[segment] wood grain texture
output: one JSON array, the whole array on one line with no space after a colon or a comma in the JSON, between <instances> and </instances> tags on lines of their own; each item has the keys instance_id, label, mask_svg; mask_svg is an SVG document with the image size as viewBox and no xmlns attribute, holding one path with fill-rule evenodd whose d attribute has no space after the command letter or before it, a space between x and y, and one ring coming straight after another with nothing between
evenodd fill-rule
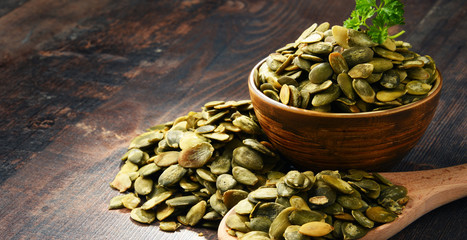
<instances>
[{"instance_id":1,"label":"wood grain texture","mask_svg":"<svg viewBox=\"0 0 467 240\"><path fill-rule=\"evenodd\" d=\"M254 64L272 51L297 37L310 23L328 21L333 24L341 24L353 7L352 1L264 1L235 0L223 1L206 0L166 1L123 0L119 1L65 0L7 0L0 2L0 201L0 230L2 239L197 239L200 231L206 239L216 239L216 231L204 229L184 229L174 234L161 233L156 224L144 226L131 221L127 211L107 211L108 200L117 194L108 185L119 169L119 157L123 154L130 139L151 125L166 122L193 110L197 111L203 103L212 100L248 99L247 76ZM432 56L443 75L444 83L439 107L426 133L411 152L395 167L394 171L408 171L446 167L466 162L466 121L465 92L467 25L467 3L462 0L406 0L406 33L401 38L412 43L415 51ZM466 226L466 200L462 199L430 212L391 239L463 239L467 233L461 226Z\"/></svg>"}]
</instances>

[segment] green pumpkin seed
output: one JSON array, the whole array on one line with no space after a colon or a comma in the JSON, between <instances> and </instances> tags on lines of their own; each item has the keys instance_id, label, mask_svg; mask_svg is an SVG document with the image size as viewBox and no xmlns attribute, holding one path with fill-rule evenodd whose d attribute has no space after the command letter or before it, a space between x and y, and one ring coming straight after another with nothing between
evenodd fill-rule
<instances>
[{"instance_id":1,"label":"green pumpkin seed","mask_svg":"<svg viewBox=\"0 0 467 240\"><path fill-rule=\"evenodd\" d=\"M232 123L233 123L234 126L238 127L244 132L248 134L254 135L262 133L261 132L261 130L257 123L250 118L246 116L242 115L242 116L235 118Z\"/></svg>"},{"instance_id":2,"label":"green pumpkin seed","mask_svg":"<svg viewBox=\"0 0 467 240\"><path fill-rule=\"evenodd\" d=\"M238 181L239 183L251 186L255 185L259 180L257 176L253 173L247 169L239 166L237 166L232 169L232 173L234 180Z\"/></svg>"},{"instance_id":3,"label":"green pumpkin seed","mask_svg":"<svg viewBox=\"0 0 467 240\"><path fill-rule=\"evenodd\" d=\"M290 197L295 194L299 192L299 189L297 189L290 187L282 181L283 182L278 182L276 185L277 193L278 191L278 196L283 197Z\"/></svg>"},{"instance_id":4,"label":"green pumpkin seed","mask_svg":"<svg viewBox=\"0 0 467 240\"><path fill-rule=\"evenodd\" d=\"M128 151L128 155L127 160L135 164L141 164L143 159L143 151L142 151L139 149L132 149Z\"/></svg>"},{"instance_id":5,"label":"green pumpkin seed","mask_svg":"<svg viewBox=\"0 0 467 240\"><path fill-rule=\"evenodd\" d=\"M226 219L226 224L229 228L243 232L248 232L249 230L245 223L248 219L248 217L236 214L231 214L233 215L229 215Z\"/></svg>"},{"instance_id":6,"label":"green pumpkin seed","mask_svg":"<svg viewBox=\"0 0 467 240\"><path fill-rule=\"evenodd\" d=\"M159 225L159 229L163 231L172 232L176 231L180 226L182 224L177 223L173 221L168 221L170 222L161 221Z\"/></svg>"},{"instance_id":7,"label":"green pumpkin seed","mask_svg":"<svg viewBox=\"0 0 467 240\"><path fill-rule=\"evenodd\" d=\"M116 175L114 179L110 184L111 187L120 191L120 192L124 192L128 190L132 185L132 181L128 173L120 173Z\"/></svg>"},{"instance_id":8,"label":"green pumpkin seed","mask_svg":"<svg viewBox=\"0 0 467 240\"><path fill-rule=\"evenodd\" d=\"M331 175L322 175L321 177L323 181L330 185L332 187L341 192L345 194L350 194L354 192L354 189L346 182L341 179Z\"/></svg>"},{"instance_id":9,"label":"green pumpkin seed","mask_svg":"<svg viewBox=\"0 0 467 240\"><path fill-rule=\"evenodd\" d=\"M286 84L287 85L291 85L297 87L299 85L297 81L294 79L290 77L286 76L283 76L278 79L278 83L282 85Z\"/></svg>"},{"instance_id":10,"label":"green pumpkin seed","mask_svg":"<svg viewBox=\"0 0 467 240\"><path fill-rule=\"evenodd\" d=\"M138 222L143 223L149 224L153 222L156 219L155 212L151 210L144 210L140 208L134 208L130 213L130 217L134 220Z\"/></svg>"},{"instance_id":11,"label":"green pumpkin seed","mask_svg":"<svg viewBox=\"0 0 467 240\"><path fill-rule=\"evenodd\" d=\"M384 72L393 68L393 64L392 61L384 58L379 58L375 57L369 62L368 63L373 65L373 72L378 73Z\"/></svg>"},{"instance_id":12,"label":"green pumpkin seed","mask_svg":"<svg viewBox=\"0 0 467 240\"><path fill-rule=\"evenodd\" d=\"M380 195L379 200L386 199L386 198L391 199L395 201L402 198L406 197L407 193L407 189L403 186L397 185L393 185L388 187L387 187L382 190Z\"/></svg>"},{"instance_id":13,"label":"green pumpkin seed","mask_svg":"<svg viewBox=\"0 0 467 240\"><path fill-rule=\"evenodd\" d=\"M322 92L316 93L311 102L313 106L318 107L327 105L334 101L339 97L340 93L340 88L335 84L334 84L329 87L329 88Z\"/></svg>"},{"instance_id":14,"label":"green pumpkin seed","mask_svg":"<svg viewBox=\"0 0 467 240\"><path fill-rule=\"evenodd\" d=\"M373 228L374 224L374 222L369 219L361 212L357 210L352 210L351 213L354 218L358 223L364 227L369 228Z\"/></svg>"},{"instance_id":15,"label":"green pumpkin seed","mask_svg":"<svg viewBox=\"0 0 467 240\"><path fill-rule=\"evenodd\" d=\"M415 81L411 81L406 84L406 89L408 94L417 95L424 95L428 93L431 89L432 86L428 84L424 83L420 81L414 80Z\"/></svg>"},{"instance_id":16,"label":"green pumpkin seed","mask_svg":"<svg viewBox=\"0 0 467 240\"><path fill-rule=\"evenodd\" d=\"M137 178L134 183L135 192L140 195L145 195L149 194L152 190L153 186L153 180L149 178L145 178L141 176Z\"/></svg>"},{"instance_id":17,"label":"green pumpkin seed","mask_svg":"<svg viewBox=\"0 0 467 240\"><path fill-rule=\"evenodd\" d=\"M372 73L374 68L372 64L366 63L362 63L364 64L358 64L353 67L349 70L348 75L353 78L368 78Z\"/></svg>"},{"instance_id":18,"label":"green pumpkin seed","mask_svg":"<svg viewBox=\"0 0 467 240\"><path fill-rule=\"evenodd\" d=\"M328 63L320 63L318 64L310 70L309 75L309 79L312 83L319 84L323 83L331 77L333 73L333 69L332 69L330 64Z\"/></svg>"},{"instance_id":19,"label":"green pumpkin seed","mask_svg":"<svg viewBox=\"0 0 467 240\"><path fill-rule=\"evenodd\" d=\"M392 60L398 61L402 61L404 60L404 56L399 53L392 51L379 47L375 47L374 50L377 54L385 58Z\"/></svg>"},{"instance_id":20,"label":"green pumpkin seed","mask_svg":"<svg viewBox=\"0 0 467 240\"><path fill-rule=\"evenodd\" d=\"M217 212L221 215L223 216L227 213L228 209L222 200L217 198L217 197L214 193L209 199L210 206Z\"/></svg>"},{"instance_id":21,"label":"green pumpkin seed","mask_svg":"<svg viewBox=\"0 0 467 240\"><path fill-rule=\"evenodd\" d=\"M166 204L172 207L184 206L188 206L193 205L199 202L200 200L197 196L191 195L187 195L189 196L184 196L172 198L165 201Z\"/></svg>"},{"instance_id":22,"label":"green pumpkin seed","mask_svg":"<svg viewBox=\"0 0 467 240\"><path fill-rule=\"evenodd\" d=\"M280 239L283 235L287 227L291 225L291 224L288 218L289 214L294 210L296 210L292 207L288 207L281 211L274 220L273 220L269 229L269 234L272 239Z\"/></svg>"},{"instance_id":23,"label":"green pumpkin seed","mask_svg":"<svg viewBox=\"0 0 467 240\"><path fill-rule=\"evenodd\" d=\"M380 84L384 87L388 89L392 89L396 88L399 84L400 83L400 79L399 75L396 71L392 70L387 70L389 71L384 72L381 81L380 79Z\"/></svg>"},{"instance_id":24,"label":"green pumpkin seed","mask_svg":"<svg viewBox=\"0 0 467 240\"><path fill-rule=\"evenodd\" d=\"M369 207L366 211L365 213L368 218L375 222L382 223L386 223L394 221L397 217L397 215L379 206L374 206L376 207Z\"/></svg>"},{"instance_id":25,"label":"green pumpkin seed","mask_svg":"<svg viewBox=\"0 0 467 240\"><path fill-rule=\"evenodd\" d=\"M249 214L252 212L255 205L249 201L247 200L249 199L244 199L240 201L235 205L235 211L237 214L244 215Z\"/></svg>"},{"instance_id":26,"label":"green pumpkin seed","mask_svg":"<svg viewBox=\"0 0 467 240\"><path fill-rule=\"evenodd\" d=\"M254 150L248 147L245 146L241 146L233 150L233 161L239 165L245 168L252 170L261 170L264 166L262 158L260 154Z\"/></svg>"},{"instance_id":27,"label":"green pumpkin seed","mask_svg":"<svg viewBox=\"0 0 467 240\"><path fill-rule=\"evenodd\" d=\"M370 37L365 33L360 31L357 31L353 29L349 29L348 32L349 38L348 43L350 47L373 47L377 45L374 41L372 41Z\"/></svg>"},{"instance_id":28,"label":"green pumpkin seed","mask_svg":"<svg viewBox=\"0 0 467 240\"><path fill-rule=\"evenodd\" d=\"M297 208L295 209L299 209L311 211L311 210L307 203L302 197L298 196L292 196L289 201L291 206Z\"/></svg>"},{"instance_id":29,"label":"green pumpkin seed","mask_svg":"<svg viewBox=\"0 0 467 240\"><path fill-rule=\"evenodd\" d=\"M187 172L187 169L179 165L172 165L163 171L158 180L158 184L165 187L171 186L179 182L182 178Z\"/></svg>"},{"instance_id":30,"label":"green pumpkin seed","mask_svg":"<svg viewBox=\"0 0 467 240\"><path fill-rule=\"evenodd\" d=\"M122 200L127 196L125 195L119 195L114 197L113 197L110 201L108 209L119 209L124 207Z\"/></svg>"},{"instance_id":31,"label":"green pumpkin seed","mask_svg":"<svg viewBox=\"0 0 467 240\"><path fill-rule=\"evenodd\" d=\"M364 102L369 103L374 103L376 94L375 92L369 84L369 83L364 80L360 79L354 79L352 83L354 90L357 94Z\"/></svg>"},{"instance_id":32,"label":"green pumpkin seed","mask_svg":"<svg viewBox=\"0 0 467 240\"><path fill-rule=\"evenodd\" d=\"M407 90L405 89L395 88L397 89L386 90L382 90L377 92L376 95L376 99L383 102L387 102L396 100L396 99L401 97L407 93Z\"/></svg>"},{"instance_id":33,"label":"green pumpkin seed","mask_svg":"<svg viewBox=\"0 0 467 240\"><path fill-rule=\"evenodd\" d=\"M205 215L207 204L208 203L204 200L199 202L192 207L191 207L186 216L186 218L188 225L193 226L197 224L203 217Z\"/></svg>"},{"instance_id":34,"label":"green pumpkin seed","mask_svg":"<svg viewBox=\"0 0 467 240\"><path fill-rule=\"evenodd\" d=\"M360 225L349 222L343 222L341 226L341 231L343 235L344 239L359 239L366 235L368 231L368 230L361 226Z\"/></svg>"},{"instance_id":35,"label":"green pumpkin seed","mask_svg":"<svg viewBox=\"0 0 467 240\"><path fill-rule=\"evenodd\" d=\"M317 211L300 209L296 209L290 213L289 218L290 223L294 225L303 225L309 222L320 221L324 219L325 215L324 214Z\"/></svg>"},{"instance_id":36,"label":"green pumpkin seed","mask_svg":"<svg viewBox=\"0 0 467 240\"><path fill-rule=\"evenodd\" d=\"M154 163L150 163L142 167L138 170L140 176L146 177L150 176L155 173L162 169Z\"/></svg>"},{"instance_id":37,"label":"green pumpkin seed","mask_svg":"<svg viewBox=\"0 0 467 240\"><path fill-rule=\"evenodd\" d=\"M233 188L237 185L237 182L233 176L229 174L223 174L219 176L218 175L216 182L216 188L220 190L222 193Z\"/></svg>"},{"instance_id":38,"label":"green pumpkin seed","mask_svg":"<svg viewBox=\"0 0 467 240\"><path fill-rule=\"evenodd\" d=\"M248 192L238 189L230 189L232 190L227 190L227 191L223 193L223 201L227 209L231 209L233 207L240 201L248 197Z\"/></svg>"},{"instance_id":39,"label":"green pumpkin seed","mask_svg":"<svg viewBox=\"0 0 467 240\"><path fill-rule=\"evenodd\" d=\"M334 73L338 74L345 73L349 71L349 67L348 67L347 63L341 53L337 52L332 52L334 53L329 54L329 62L334 72Z\"/></svg>"},{"instance_id":40,"label":"green pumpkin seed","mask_svg":"<svg viewBox=\"0 0 467 240\"><path fill-rule=\"evenodd\" d=\"M342 54L342 55L350 68L358 64L362 63L366 63L372 60L374 54L373 50L367 47L351 47L353 48L346 49Z\"/></svg>"},{"instance_id":41,"label":"green pumpkin seed","mask_svg":"<svg viewBox=\"0 0 467 240\"><path fill-rule=\"evenodd\" d=\"M346 195L342 195L337 197L337 202L342 206L347 209L355 210L357 209L361 209L363 206L362 200L359 198L352 196Z\"/></svg>"},{"instance_id":42,"label":"green pumpkin seed","mask_svg":"<svg viewBox=\"0 0 467 240\"><path fill-rule=\"evenodd\" d=\"M131 193L124 196L121 200L124 207L128 209L135 209L140 203L141 201L142 200L133 193Z\"/></svg>"},{"instance_id":43,"label":"green pumpkin seed","mask_svg":"<svg viewBox=\"0 0 467 240\"><path fill-rule=\"evenodd\" d=\"M309 44L304 47L301 48L302 51L309 54L318 55L322 55L331 53L333 47L331 43L325 42L318 42L310 44Z\"/></svg>"},{"instance_id":44,"label":"green pumpkin seed","mask_svg":"<svg viewBox=\"0 0 467 240\"><path fill-rule=\"evenodd\" d=\"M204 166L211 157L214 151L214 148L211 144L206 142L202 142L190 148L181 151L179 157L178 162L180 166L187 168L198 168Z\"/></svg>"},{"instance_id":45,"label":"green pumpkin seed","mask_svg":"<svg viewBox=\"0 0 467 240\"><path fill-rule=\"evenodd\" d=\"M163 139L164 135L162 132L158 131L149 131L151 132L146 132L132 139L129 146L129 149L136 148L142 148L150 146L159 141Z\"/></svg>"},{"instance_id":46,"label":"green pumpkin seed","mask_svg":"<svg viewBox=\"0 0 467 240\"><path fill-rule=\"evenodd\" d=\"M251 217L249 222L246 223L247 226L250 230L255 231L259 231L263 232L268 233L269 230L272 223L272 219L271 221L268 217L260 216L258 217Z\"/></svg>"},{"instance_id":47,"label":"green pumpkin seed","mask_svg":"<svg viewBox=\"0 0 467 240\"><path fill-rule=\"evenodd\" d=\"M275 199L278 195L277 189L275 188L259 188L249 193L248 196L249 199L262 200L270 201Z\"/></svg>"}]
</instances>

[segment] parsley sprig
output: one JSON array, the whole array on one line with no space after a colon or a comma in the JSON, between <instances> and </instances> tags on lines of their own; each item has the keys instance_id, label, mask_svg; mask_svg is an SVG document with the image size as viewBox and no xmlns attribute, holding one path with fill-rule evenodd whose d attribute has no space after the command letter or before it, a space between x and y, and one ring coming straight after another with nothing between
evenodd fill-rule
<instances>
[{"instance_id":1,"label":"parsley sprig","mask_svg":"<svg viewBox=\"0 0 467 240\"><path fill-rule=\"evenodd\" d=\"M378 5L375 0L356 0L356 5L350 16L352 16L344 22L344 27L356 30L360 30L360 28L365 27L367 31L367 33L373 41L381 44L389 37L394 38L399 36L404 33L404 30L392 36L388 36L388 28L395 25L400 25L404 24L404 8L403 10L404 5L398 0L381 0ZM371 25L367 25L367 20L371 19Z\"/></svg>"}]
</instances>

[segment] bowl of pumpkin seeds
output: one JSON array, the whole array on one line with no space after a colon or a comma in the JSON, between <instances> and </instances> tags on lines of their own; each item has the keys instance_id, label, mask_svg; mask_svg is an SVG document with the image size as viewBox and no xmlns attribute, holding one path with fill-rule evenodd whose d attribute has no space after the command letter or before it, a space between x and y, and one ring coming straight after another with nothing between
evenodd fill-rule
<instances>
[{"instance_id":1,"label":"bowl of pumpkin seeds","mask_svg":"<svg viewBox=\"0 0 467 240\"><path fill-rule=\"evenodd\" d=\"M442 78L432 58L412 51L410 43L387 38L383 43L375 43L366 32L326 23L313 24L302 33L295 42L289 43L273 52L254 67L249 76L248 82L250 95L258 121L274 147L295 166L301 169L353 169L386 170L398 162L413 148L429 126L438 104L442 83Z\"/></svg>"}]
</instances>

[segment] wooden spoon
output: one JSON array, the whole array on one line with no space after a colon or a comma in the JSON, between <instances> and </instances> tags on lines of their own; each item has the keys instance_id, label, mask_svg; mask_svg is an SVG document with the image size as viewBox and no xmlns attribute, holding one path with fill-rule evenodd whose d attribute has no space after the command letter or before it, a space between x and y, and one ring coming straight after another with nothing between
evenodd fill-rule
<instances>
[{"instance_id":1,"label":"wooden spoon","mask_svg":"<svg viewBox=\"0 0 467 240\"><path fill-rule=\"evenodd\" d=\"M405 186L408 190L409 201L402 213L396 220L390 223L382 225L370 231L362 240L369 240L388 239L403 229L411 223L423 215L438 207L453 201L467 196L467 164L445 168L430 170L407 172L396 172L380 173L395 184ZM225 223L226 217L234 213L234 208L232 208L221 221L218 231L218 238L221 240L235 240L238 238L230 236L227 232L228 228Z\"/></svg>"}]
</instances>

